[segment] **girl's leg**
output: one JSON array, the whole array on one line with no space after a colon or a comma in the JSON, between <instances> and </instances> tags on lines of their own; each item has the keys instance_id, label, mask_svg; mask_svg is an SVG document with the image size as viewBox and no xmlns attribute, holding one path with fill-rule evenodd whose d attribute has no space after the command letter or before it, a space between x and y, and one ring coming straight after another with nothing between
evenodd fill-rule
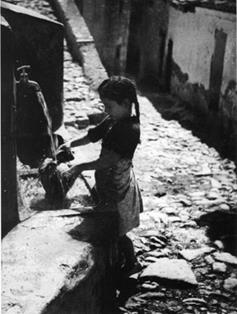
<instances>
[{"instance_id":1,"label":"girl's leg","mask_svg":"<svg viewBox=\"0 0 237 314\"><path fill-rule=\"evenodd\" d=\"M62 182L64 187L65 193L67 193L73 185L75 182L77 178L75 175L74 175L69 171L65 172L63 172L62 175Z\"/></svg>"},{"instance_id":2,"label":"girl's leg","mask_svg":"<svg viewBox=\"0 0 237 314\"><path fill-rule=\"evenodd\" d=\"M121 237L120 237L118 245L119 250L120 254L123 254L125 259L125 263L123 269L125 271L133 270L131 269L137 264L137 260L136 258L133 244L130 238L126 235L125 235Z\"/></svg>"},{"instance_id":3,"label":"girl's leg","mask_svg":"<svg viewBox=\"0 0 237 314\"><path fill-rule=\"evenodd\" d=\"M76 180L79 176L81 174L80 165L81 164L79 164L72 167L68 170L61 172L62 179L65 191L68 192L71 187L72 187Z\"/></svg>"}]
</instances>

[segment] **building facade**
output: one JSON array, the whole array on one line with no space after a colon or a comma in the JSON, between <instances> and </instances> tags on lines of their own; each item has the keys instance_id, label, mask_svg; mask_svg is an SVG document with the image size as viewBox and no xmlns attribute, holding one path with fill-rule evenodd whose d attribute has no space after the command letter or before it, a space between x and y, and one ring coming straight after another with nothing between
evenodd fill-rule
<instances>
[{"instance_id":1,"label":"building facade","mask_svg":"<svg viewBox=\"0 0 237 314\"><path fill-rule=\"evenodd\" d=\"M161 77L162 67L164 56L164 51L167 33L169 6L167 0L132 0L131 15L129 31L128 53L127 58L127 65L126 70L140 81L146 82L149 84L159 84L159 78Z\"/></svg>"},{"instance_id":2,"label":"building facade","mask_svg":"<svg viewBox=\"0 0 237 314\"><path fill-rule=\"evenodd\" d=\"M102 61L109 75L114 74L125 74L133 77L138 81L157 87L157 91L161 88L173 94L179 98L194 110L203 113L213 121L218 121L217 128L223 128L223 132L231 139L230 146L234 149L237 160L237 138L236 71L236 5L235 0L195 0L102 0L96 1L90 0L84 1L78 0L78 5L91 33L94 38L96 46Z\"/></svg>"},{"instance_id":3,"label":"building facade","mask_svg":"<svg viewBox=\"0 0 237 314\"><path fill-rule=\"evenodd\" d=\"M195 110L205 114L210 121L225 133L227 138L230 140L229 149L233 150L232 154L237 160L237 102L236 79L236 14L227 10L217 10L216 8L196 7L191 10L184 11L177 7L170 6L169 13L169 21L168 25L163 67L162 78L163 85L173 94L177 96L183 101Z\"/></svg>"},{"instance_id":4,"label":"building facade","mask_svg":"<svg viewBox=\"0 0 237 314\"><path fill-rule=\"evenodd\" d=\"M94 38L96 47L100 56L101 60L109 75L112 74L120 74L124 73L126 65L129 29L131 0L102 0L98 1L90 0L79 0L77 3L81 13L88 27L91 34Z\"/></svg>"}]
</instances>

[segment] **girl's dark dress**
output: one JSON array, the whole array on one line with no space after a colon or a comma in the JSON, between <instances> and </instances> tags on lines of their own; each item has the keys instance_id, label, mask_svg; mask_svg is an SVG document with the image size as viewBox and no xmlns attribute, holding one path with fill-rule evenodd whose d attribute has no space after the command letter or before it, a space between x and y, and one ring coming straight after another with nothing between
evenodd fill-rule
<instances>
[{"instance_id":1,"label":"girl's dark dress","mask_svg":"<svg viewBox=\"0 0 237 314\"><path fill-rule=\"evenodd\" d=\"M114 166L95 171L96 187L101 204L105 207L112 211L117 211L119 215L119 236L122 236L132 229L139 225L139 213L143 211L142 201L140 191L134 175L132 161L135 150L140 140L140 126L136 117L128 117L115 122L107 116L99 125L94 128L89 130L88 135L92 143L102 139L102 147L100 155L101 158L112 158L112 154L113 152L117 153L120 157L118 161Z\"/></svg>"}]
</instances>

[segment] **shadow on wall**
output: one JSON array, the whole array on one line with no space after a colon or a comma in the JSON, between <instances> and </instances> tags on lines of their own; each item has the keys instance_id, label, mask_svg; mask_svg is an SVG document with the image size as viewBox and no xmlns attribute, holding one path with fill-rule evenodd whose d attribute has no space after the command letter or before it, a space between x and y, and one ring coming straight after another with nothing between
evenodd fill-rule
<instances>
[{"instance_id":1,"label":"shadow on wall","mask_svg":"<svg viewBox=\"0 0 237 314\"><path fill-rule=\"evenodd\" d=\"M162 116L165 120L176 120L185 128L192 131L194 135L198 137L209 146L215 148L220 153L223 158L229 158L236 161L237 157L237 151L233 148L236 147L237 131L236 125L228 119L223 122L223 117L221 117L219 113L211 112L208 114L198 111L191 107L189 102L184 101L177 97L164 92L161 90L157 94L157 88L152 90L146 86L139 85L139 88L144 96L146 96L151 102L155 108ZM193 91L193 98L200 93L203 99L206 92L203 86L191 85L191 84L187 87Z\"/></svg>"},{"instance_id":2,"label":"shadow on wall","mask_svg":"<svg viewBox=\"0 0 237 314\"><path fill-rule=\"evenodd\" d=\"M210 67L210 90L205 89L204 85L196 83L193 84L189 82L189 77L188 73L184 73L178 64L173 61L173 42L170 38L167 43L167 52L163 67L163 75L159 85L152 88L146 82L146 85L142 84L140 89L143 91L144 95L148 97L155 107L162 115L165 119L170 120L174 119L179 121L182 126L193 131L194 135L198 136L202 141L217 149L222 156L232 159L237 163L237 102L236 83L234 80L230 80L224 94L221 94L221 89L226 41L227 35L221 30L216 30L215 35L215 46ZM174 96L168 96L169 93Z\"/></svg>"}]
</instances>

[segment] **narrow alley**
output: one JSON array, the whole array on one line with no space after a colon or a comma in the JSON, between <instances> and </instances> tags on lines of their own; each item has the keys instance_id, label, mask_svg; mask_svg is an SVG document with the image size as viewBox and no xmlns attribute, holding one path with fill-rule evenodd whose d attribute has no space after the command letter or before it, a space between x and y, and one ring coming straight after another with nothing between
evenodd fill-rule
<instances>
[{"instance_id":1,"label":"narrow alley","mask_svg":"<svg viewBox=\"0 0 237 314\"><path fill-rule=\"evenodd\" d=\"M135 246L136 254L143 268L142 274L133 274L124 285L120 299L120 313L133 314L137 313L162 314L168 313L197 314L201 313L216 314L237 314L237 301L236 297L237 279L236 232L234 236L230 227L236 222L236 215L230 216L237 211L237 185L235 164L230 160L222 158L216 150L204 143L189 130L185 129L175 120L165 120L158 110L160 104L154 104L139 92L139 100L141 111L141 142L134 157L134 168L142 194L144 205L144 211L140 216L140 226L130 234ZM89 127L101 117L102 104L94 91L90 89L90 85L81 68L72 58L65 40L64 57L64 126L60 131L66 139L70 139L87 131ZM21 177L21 188L26 206L20 214L22 220L34 213L33 199L44 192L37 178L31 177ZM53 19L56 18L48 2L43 0L13 0L8 2L30 8ZM99 154L99 144L91 144L86 147L74 149L75 159L72 163L93 158ZM79 178L70 193L76 204L87 204L88 200L85 196L89 193ZM211 237L210 232L212 225L223 226L223 234L218 234ZM220 221L221 217L213 215L216 211L230 214L228 222ZM84 175L93 185L93 173L89 172ZM26 166L18 165L18 169L29 170ZM172 97L164 93L163 97L173 101ZM157 279L161 277L162 281L158 283Z\"/></svg>"}]
</instances>

